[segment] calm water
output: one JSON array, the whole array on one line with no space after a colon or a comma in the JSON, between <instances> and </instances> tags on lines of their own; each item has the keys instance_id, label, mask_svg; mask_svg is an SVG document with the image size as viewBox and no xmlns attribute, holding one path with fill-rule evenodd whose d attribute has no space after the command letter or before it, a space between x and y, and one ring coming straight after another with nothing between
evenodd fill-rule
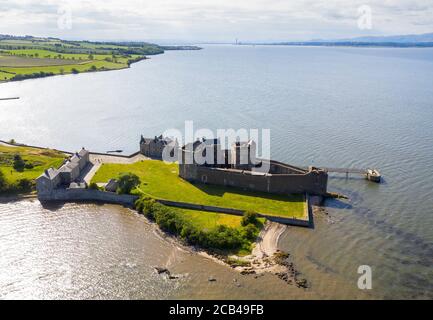
<instances>
[{"instance_id":1,"label":"calm water","mask_svg":"<svg viewBox=\"0 0 433 320\"><path fill-rule=\"evenodd\" d=\"M257 279L240 277L228 268L178 249L157 235L144 219L127 210L115 206L67 205L61 208L42 208L38 202L0 203L0 297L111 298L186 298L190 297L323 298L433 298L433 160L433 49L397 49L210 46L200 51L170 52L136 64L127 70L40 79L0 85L0 96L21 96L20 100L0 101L0 138L64 149L77 149L83 146L100 151L122 149L128 153L138 150L138 138L141 133L151 136L172 127L182 129L185 120L194 120L195 128L271 128L272 158L300 165L378 167L386 180L379 185L355 178L334 177L329 180L329 189L349 195L349 201L328 201L328 215L317 215L315 230L289 228L280 241L280 247L290 252L297 267L312 284L307 291L288 286L270 276ZM357 269L362 263L373 267L373 290L366 293L356 289ZM163 279L153 273L152 265L165 263L184 276L174 282ZM215 284L206 282L210 274L219 278ZM234 285L235 276L243 281L241 288Z\"/></svg>"}]
</instances>

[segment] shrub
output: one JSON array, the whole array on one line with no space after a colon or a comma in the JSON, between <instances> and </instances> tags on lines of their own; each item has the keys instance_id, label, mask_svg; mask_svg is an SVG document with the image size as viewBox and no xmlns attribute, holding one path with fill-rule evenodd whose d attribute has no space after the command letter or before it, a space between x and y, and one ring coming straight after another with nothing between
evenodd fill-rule
<instances>
[{"instance_id":1,"label":"shrub","mask_svg":"<svg viewBox=\"0 0 433 320\"><path fill-rule=\"evenodd\" d=\"M257 224L258 220L257 219L257 213L250 211L245 211L241 222L242 226L246 226L250 224Z\"/></svg>"},{"instance_id":2,"label":"shrub","mask_svg":"<svg viewBox=\"0 0 433 320\"><path fill-rule=\"evenodd\" d=\"M28 192L32 190L34 185L34 183L32 180L25 178L21 178L23 179L18 180L17 185L17 191L20 192Z\"/></svg>"},{"instance_id":3,"label":"shrub","mask_svg":"<svg viewBox=\"0 0 433 320\"><path fill-rule=\"evenodd\" d=\"M245 226L242 231L244 237L249 240L252 241L253 241L257 238L259 231L258 227L255 225L253 224L249 224Z\"/></svg>"},{"instance_id":4,"label":"shrub","mask_svg":"<svg viewBox=\"0 0 433 320\"><path fill-rule=\"evenodd\" d=\"M76 68L72 68L71 71L73 74L78 74L79 72Z\"/></svg>"},{"instance_id":5,"label":"shrub","mask_svg":"<svg viewBox=\"0 0 433 320\"><path fill-rule=\"evenodd\" d=\"M8 184L5 177L4 173L0 170L0 193L3 192L5 192L8 188Z\"/></svg>"},{"instance_id":6,"label":"shrub","mask_svg":"<svg viewBox=\"0 0 433 320\"><path fill-rule=\"evenodd\" d=\"M135 203L135 208L138 212L143 214L148 218L152 220L155 220L154 213L153 215L154 210L154 206L156 203L154 199L148 198L139 198Z\"/></svg>"},{"instance_id":7,"label":"shrub","mask_svg":"<svg viewBox=\"0 0 433 320\"><path fill-rule=\"evenodd\" d=\"M26 163L25 164L25 169L33 169L34 167L33 163L29 162L28 162Z\"/></svg>"},{"instance_id":8,"label":"shrub","mask_svg":"<svg viewBox=\"0 0 433 320\"><path fill-rule=\"evenodd\" d=\"M204 248L227 250L238 249L248 247L251 241L257 237L259 229L256 225L250 223L239 229L221 225L209 231L202 231L185 219L176 210L161 204L150 198L141 198L135 202L135 209L150 219L155 221L161 229L177 236L184 240L191 245L198 245ZM258 220L250 219L253 222Z\"/></svg>"},{"instance_id":9,"label":"shrub","mask_svg":"<svg viewBox=\"0 0 433 320\"><path fill-rule=\"evenodd\" d=\"M91 182L88 188L94 190L99 190L99 185L98 187L97 183L93 182Z\"/></svg>"},{"instance_id":10,"label":"shrub","mask_svg":"<svg viewBox=\"0 0 433 320\"><path fill-rule=\"evenodd\" d=\"M54 75L54 73L50 72L46 72L40 71L42 72L37 72L29 74L17 74L13 76L10 80L13 81L18 81L28 79L38 78L50 76Z\"/></svg>"},{"instance_id":11,"label":"shrub","mask_svg":"<svg viewBox=\"0 0 433 320\"><path fill-rule=\"evenodd\" d=\"M131 191L133 189L140 184L140 180L138 176L132 173L123 173L119 175L118 182L118 186L117 193L122 194L129 194Z\"/></svg>"}]
</instances>

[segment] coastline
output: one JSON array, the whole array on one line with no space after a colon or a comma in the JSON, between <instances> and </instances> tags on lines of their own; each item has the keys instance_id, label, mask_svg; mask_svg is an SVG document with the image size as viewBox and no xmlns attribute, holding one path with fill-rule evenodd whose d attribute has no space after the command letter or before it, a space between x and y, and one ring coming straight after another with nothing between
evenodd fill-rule
<instances>
[{"instance_id":1,"label":"coastline","mask_svg":"<svg viewBox=\"0 0 433 320\"><path fill-rule=\"evenodd\" d=\"M287 261L290 255L279 250L277 245L282 234L287 230L288 226L280 223L267 220L260 232L257 238L253 243L251 252L245 256L239 256L227 253L204 249L200 247L191 246L184 243L177 237L160 229L156 223L155 228L160 236L167 240L170 239L175 246L210 259L219 264L227 266L232 268L243 275L254 275L254 277L258 277L265 273L271 273L290 284L296 283L300 287L306 287L306 282L303 278L300 282L297 278L298 272L294 269L293 264ZM128 163L148 159L140 155L134 154L128 156L112 155L107 154L93 153L92 155L93 170L89 171L86 176L97 170L102 163L109 162L113 162ZM37 199L37 195L34 192L29 194L20 194L0 195L0 203L7 203L31 199ZM0 145L15 147L19 147L19 144L11 144L5 141L0 140ZM141 214L133 206L134 213ZM154 224L151 220L147 219L149 223Z\"/></svg>"},{"instance_id":2,"label":"coastline","mask_svg":"<svg viewBox=\"0 0 433 320\"><path fill-rule=\"evenodd\" d=\"M108 69L90 70L81 71L78 73L73 73L73 72L61 74L48 74L44 76L28 78L24 78L17 80L7 79L9 80L0 80L0 84L8 83L13 82L19 82L27 80L32 80L57 76L76 75L78 75L84 73L94 73L110 71L123 70L131 68L131 64L137 63L141 61L150 59L150 57L146 56L144 56L139 59L135 59L131 61L130 62L127 66L114 69Z\"/></svg>"}]
</instances>

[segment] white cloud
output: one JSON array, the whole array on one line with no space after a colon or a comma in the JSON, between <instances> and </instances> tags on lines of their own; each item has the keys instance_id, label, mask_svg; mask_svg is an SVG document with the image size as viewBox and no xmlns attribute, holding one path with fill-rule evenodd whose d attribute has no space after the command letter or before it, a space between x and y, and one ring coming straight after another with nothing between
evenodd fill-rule
<instances>
[{"instance_id":1,"label":"white cloud","mask_svg":"<svg viewBox=\"0 0 433 320\"><path fill-rule=\"evenodd\" d=\"M125 1L117 0L73 0L69 1L43 0L0 0L1 33L20 34L29 34L67 38L102 39L112 40L125 39L137 40L160 39L174 39L190 41L232 41L235 37L245 40L305 40L313 38L343 38L354 36L371 34L420 33L433 31L433 0L326 0L321 1L305 0L301 1L279 0L132 0ZM373 29L369 31L357 29L357 8L362 5L370 5L373 13ZM72 9L72 28L67 30L57 28L58 6L66 6Z\"/></svg>"}]
</instances>

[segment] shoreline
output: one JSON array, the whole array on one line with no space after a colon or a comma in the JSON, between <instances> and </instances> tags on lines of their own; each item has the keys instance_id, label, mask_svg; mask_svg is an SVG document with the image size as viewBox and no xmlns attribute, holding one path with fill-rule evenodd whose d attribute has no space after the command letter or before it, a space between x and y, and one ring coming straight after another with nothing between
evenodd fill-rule
<instances>
[{"instance_id":1,"label":"shoreline","mask_svg":"<svg viewBox=\"0 0 433 320\"><path fill-rule=\"evenodd\" d=\"M239 256L232 254L205 249L200 247L191 246L184 243L176 236L166 232L161 229L155 223L155 229L162 238L169 240L177 247L210 259L219 264L228 266L243 275L253 275L257 278L265 273L271 273L290 284L296 283L300 287L306 287L306 280L298 281L297 276L299 273L294 269L293 264L287 261L290 255L279 250L277 245L282 234L288 229L287 225L272 221L267 219L257 238L252 244L252 250L247 256ZM95 170L110 157L111 162L133 162L142 159L135 154L128 156L124 156L95 153L92 160ZM37 194L11 195L0 195L0 203L8 203L18 201L33 199L37 199ZM21 145L15 144L11 144L5 141L0 140L0 145L18 147ZM137 214L141 214L132 207L131 209ZM148 223L153 223L148 219Z\"/></svg>"},{"instance_id":2,"label":"shoreline","mask_svg":"<svg viewBox=\"0 0 433 320\"><path fill-rule=\"evenodd\" d=\"M150 59L150 57L146 56L144 56L139 59L135 61L131 61L127 66L115 69L109 69L93 70L89 70L81 71L78 73L72 73L74 72L59 74L51 74L44 76L28 78L25 78L17 80L12 80L12 78L7 80L0 80L0 84L19 82L27 80L33 80L58 76L76 75L88 73L96 73L110 71L123 70L131 68L131 65L135 63L141 62L141 61ZM23 68L27 68L25 67L20 67ZM164 53L159 53L162 54Z\"/></svg>"},{"instance_id":3,"label":"shoreline","mask_svg":"<svg viewBox=\"0 0 433 320\"><path fill-rule=\"evenodd\" d=\"M253 276L257 278L267 273L272 274L291 285L295 285L299 288L308 288L307 280L298 278L299 273L295 268L292 262L287 261L291 254L280 251L278 247L279 240L281 236L288 228L289 226L267 220L254 243L250 254L245 256L241 256L219 253L196 246L192 246L185 243L176 236L164 231L154 222L143 216L147 222L152 225L156 234L163 239L167 241L180 250L195 254L225 266L231 268L243 276ZM0 195L0 204L7 204L13 202L38 200L37 195L33 194L18 195ZM143 215L133 208L128 208L133 214ZM171 274L166 263L164 268L167 274ZM161 269L161 267L155 267L155 269ZM210 278L209 281L217 281Z\"/></svg>"}]
</instances>

